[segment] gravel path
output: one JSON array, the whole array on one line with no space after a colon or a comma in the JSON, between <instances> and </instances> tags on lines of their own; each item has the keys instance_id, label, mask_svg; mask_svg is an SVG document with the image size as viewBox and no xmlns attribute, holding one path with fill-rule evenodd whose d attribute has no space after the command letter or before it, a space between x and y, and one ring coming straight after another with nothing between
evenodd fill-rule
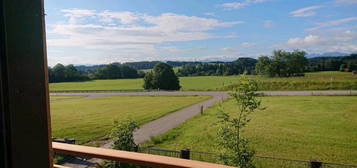
<instances>
[{"instance_id":1,"label":"gravel path","mask_svg":"<svg viewBox=\"0 0 357 168\"><path fill-rule=\"evenodd\" d=\"M84 93L86 92L74 93L50 93L51 96L63 96L78 95L89 96L85 98L88 98L99 97L103 96L124 95L214 95L220 95L225 94L228 92L220 91L169 91L161 91L157 92L110 92L96 93L90 92ZM261 93L265 95L275 96L282 95L292 96L293 95L346 95L357 94L357 90L325 90L321 91L260 91L257 93Z\"/></svg>"},{"instance_id":2,"label":"gravel path","mask_svg":"<svg viewBox=\"0 0 357 168\"><path fill-rule=\"evenodd\" d=\"M141 126L138 130L134 132L134 139L137 144L141 144L150 139L150 137L155 136L162 134L178 125L184 122L188 119L193 117L201 112L201 106L204 110L205 109L213 105L217 102L225 99L229 97L228 96L225 92L213 92L209 94L212 98L190 106L169 114L163 117L153 121L145 124Z\"/></svg>"},{"instance_id":3,"label":"gravel path","mask_svg":"<svg viewBox=\"0 0 357 168\"><path fill-rule=\"evenodd\" d=\"M226 99L228 96L226 92L131 92L125 93L59 93L51 94L51 96L66 95L86 95L87 97L82 98L85 99L105 96L124 95L207 95L212 96L212 98L184 108L177 111L169 114L163 117L140 126L140 128L134 132L134 139L137 144L143 143L148 140L153 136L156 136L162 134L201 112L201 108L205 109L213 105L218 101ZM93 159L83 160L79 158L76 158L69 160L62 165L74 168L83 168L90 167L101 161L101 159L91 158ZM103 148L111 148L113 142L110 142L99 147ZM81 98L77 98L76 100L81 99Z\"/></svg>"},{"instance_id":4,"label":"gravel path","mask_svg":"<svg viewBox=\"0 0 357 168\"><path fill-rule=\"evenodd\" d=\"M190 106L184 108L173 113L171 113L163 117L142 125L139 129L134 132L134 139L137 144L141 144L150 139L150 137L155 136L162 134L180 124L184 122L188 119L200 113L202 106L204 110L205 109L213 105L217 102L228 98L227 92L211 92L203 91L177 92L162 91L158 92L119 92L97 93L51 93L50 96L63 95L86 95L87 97L80 98L76 98L76 100L81 99L85 99L105 96L124 95L208 95L212 96L212 98ZM348 95L357 94L357 90L351 91L344 91L339 91L264 91L258 92L266 95L273 96L277 96L310 95ZM81 168L92 167L96 163L100 162L102 159L91 158L93 159L85 160L77 158L70 160L62 165L75 168ZM112 146L112 142L100 146L103 148L109 148Z\"/></svg>"}]
</instances>

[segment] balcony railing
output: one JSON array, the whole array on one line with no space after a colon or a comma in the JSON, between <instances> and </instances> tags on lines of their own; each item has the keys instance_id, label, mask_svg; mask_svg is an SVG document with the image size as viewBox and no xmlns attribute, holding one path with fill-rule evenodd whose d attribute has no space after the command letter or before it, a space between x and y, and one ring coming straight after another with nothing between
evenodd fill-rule
<instances>
[{"instance_id":1,"label":"balcony railing","mask_svg":"<svg viewBox=\"0 0 357 168\"><path fill-rule=\"evenodd\" d=\"M99 148L85 146L68 144L53 142L52 145L54 152L59 153L66 154L74 156L86 157L97 158L114 161L129 163L137 165L149 166L153 167L174 168L233 168L233 167L216 164L191 160L162 156L146 154L133 152L122 151L109 149Z\"/></svg>"},{"instance_id":2,"label":"balcony railing","mask_svg":"<svg viewBox=\"0 0 357 168\"><path fill-rule=\"evenodd\" d=\"M56 165L56 164L52 167L55 168L70 168L68 167L63 166L59 165Z\"/></svg>"}]
</instances>

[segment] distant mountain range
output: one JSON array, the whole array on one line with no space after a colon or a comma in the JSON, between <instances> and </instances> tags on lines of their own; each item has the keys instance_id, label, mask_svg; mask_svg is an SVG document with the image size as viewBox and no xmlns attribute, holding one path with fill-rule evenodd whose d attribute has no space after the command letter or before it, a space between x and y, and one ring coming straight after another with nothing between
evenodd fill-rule
<instances>
[{"instance_id":1,"label":"distant mountain range","mask_svg":"<svg viewBox=\"0 0 357 168\"><path fill-rule=\"evenodd\" d=\"M213 62L215 63L220 62L222 63L227 62L231 62L237 60L237 58L227 57L221 57L219 58L215 57L211 57L213 58L208 58L200 60L194 61L171 61L167 60L163 61L173 66L181 66L185 64L194 63L192 64L203 63ZM306 57L310 59L319 59L316 57L337 57L348 56L351 54L339 52L327 52L325 53L315 53L307 54ZM155 64L159 62L160 61L138 61L136 62L131 62L123 63L131 66L137 69L151 69ZM79 70L83 71L94 70L105 66L105 64L100 64L102 65L76 65L75 67ZM122 64L118 62L117 62L111 63L113 64Z\"/></svg>"},{"instance_id":2,"label":"distant mountain range","mask_svg":"<svg viewBox=\"0 0 357 168\"><path fill-rule=\"evenodd\" d=\"M334 57L343 56L347 56L351 54L339 52L328 52L326 53L315 53L307 54L306 56L307 58L320 57Z\"/></svg>"}]
</instances>

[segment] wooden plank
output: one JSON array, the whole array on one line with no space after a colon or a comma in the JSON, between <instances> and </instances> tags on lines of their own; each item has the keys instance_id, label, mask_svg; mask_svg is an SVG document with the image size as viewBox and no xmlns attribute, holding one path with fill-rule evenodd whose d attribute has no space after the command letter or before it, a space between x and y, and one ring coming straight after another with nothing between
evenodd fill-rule
<instances>
[{"instance_id":1,"label":"wooden plank","mask_svg":"<svg viewBox=\"0 0 357 168\"><path fill-rule=\"evenodd\" d=\"M1 91L0 92L0 109L1 107L0 116L0 167L3 168L1 167L7 168L8 166L7 155L8 157L7 147L5 143L6 141L6 136L5 130L6 126L5 119L5 108L6 99L5 101L3 94L4 96L3 90L4 86L2 86L6 83L3 79L4 74L4 70L2 69L5 69L3 62L5 61L5 57L4 57L6 52L5 49L5 45L4 40L5 42L4 16L2 10L3 12L3 4L2 0L0 0L0 50L0 87Z\"/></svg>"},{"instance_id":2,"label":"wooden plank","mask_svg":"<svg viewBox=\"0 0 357 168\"><path fill-rule=\"evenodd\" d=\"M63 166L59 165L56 165L56 164L52 167L55 168L70 168L68 167Z\"/></svg>"},{"instance_id":3,"label":"wooden plank","mask_svg":"<svg viewBox=\"0 0 357 168\"><path fill-rule=\"evenodd\" d=\"M3 135L1 135L4 141L1 145L0 148L5 148L6 162L5 168L17 168L30 167L43 168L52 167L52 157L49 150L51 148L50 133L50 121L48 97L47 67L46 48L45 42L44 9L43 0L0 0L1 6L1 28L3 36L1 40L1 113L3 118L0 121L3 126Z\"/></svg>"},{"instance_id":4,"label":"wooden plank","mask_svg":"<svg viewBox=\"0 0 357 168\"><path fill-rule=\"evenodd\" d=\"M122 162L134 164L139 165L151 166L155 167L176 168L233 168L233 167L211 163L191 160L170 157L154 155L139 153L116 150L92 147L77 145L68 144L53 142L52 144L54 152L76 156L98 158L102 159Z\"/></svg>"}]
</instances>

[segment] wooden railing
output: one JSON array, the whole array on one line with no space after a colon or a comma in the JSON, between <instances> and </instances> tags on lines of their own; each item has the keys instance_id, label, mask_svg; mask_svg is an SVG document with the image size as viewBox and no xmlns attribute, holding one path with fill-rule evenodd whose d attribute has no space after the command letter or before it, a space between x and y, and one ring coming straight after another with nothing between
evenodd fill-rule
<instances>
[{"instance_id":1,"label":"wooden railing","mask_svg":"<svg viewBox=\"0 0 357 168\"><path fill-rule=\"evenodd\" d=\"M55 168L70 168L68 167L63 166L59 165L56 165L56 164L52 167Z\"/></svg>"},{"instance_id":2,"label":"wooden railing","mask_svg":"<svg viewBox=\"0 0 357 168\"><path fill-rule=\"evenodd\" d=\"M52 145L54 152L59 153L66 154L74 156L89 157L115 161L129 163L137 165L141 165L154 167L173 168L233 168L233 167L216 164L204 162L190 160L163 156L153 155L140 153L123 151L108 149L91 147L85 146L68 144L53 142Z\"/></svg>"}]
</instances>

